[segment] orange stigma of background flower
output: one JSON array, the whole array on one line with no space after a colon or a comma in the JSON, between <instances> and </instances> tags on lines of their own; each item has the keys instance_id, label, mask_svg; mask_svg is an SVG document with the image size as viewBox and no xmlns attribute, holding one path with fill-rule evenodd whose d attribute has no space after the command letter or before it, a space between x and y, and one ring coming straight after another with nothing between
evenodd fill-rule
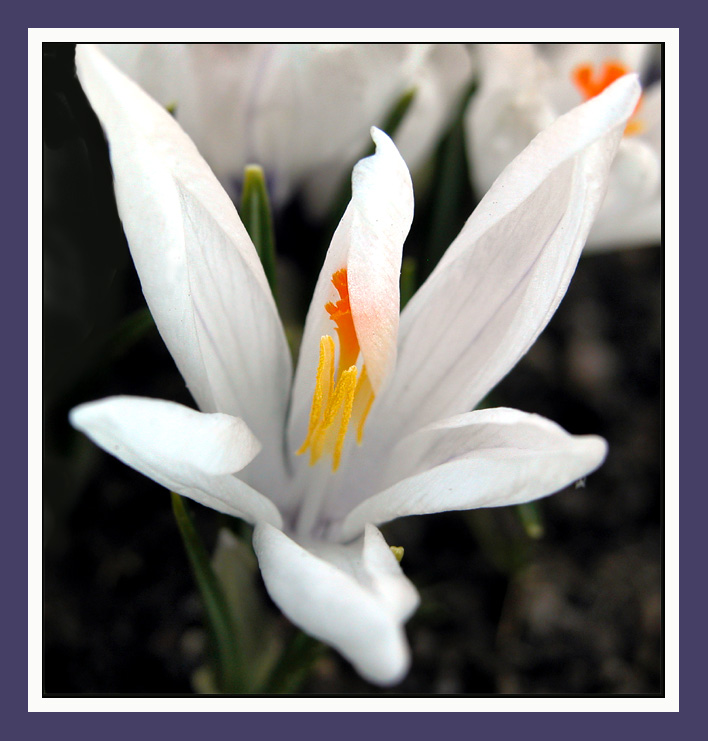
<instances>
[{"instance_id":1,"label":"orange stigma of background flower","mask_svg":"<svg viewBox=\"0 0 708 741\"><path fill-rule=\"evenodd\" d=\"M572 81L586 101L598 95L618 79L632 71L620 61L610 60L604 62L597 73L592 64L588 63L577 66L572 73ZM630 120L625 129L625 135L639 134L643 129L643 123L633 118L642 103L640 98Z\"/></svg>"}]
</instances>

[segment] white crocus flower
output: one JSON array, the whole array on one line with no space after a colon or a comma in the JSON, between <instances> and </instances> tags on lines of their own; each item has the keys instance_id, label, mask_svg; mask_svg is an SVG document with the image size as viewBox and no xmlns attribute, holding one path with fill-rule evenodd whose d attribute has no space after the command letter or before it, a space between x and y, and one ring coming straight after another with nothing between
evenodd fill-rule
<instances>
[{"instance_id":1,"label":"white crocus flower","mask_svg":"<svg viewBox=\"0 0 708 741\"><path fill-rule=\"evenodd\" d=\"M296 625L340 651L367 680L386 685L402 679L410 660L403 627L419 599L376 526L400 516L525 502L555 492L594 470L605 459L606 442L595 436L572 436L548 420L508 408L471 411L529 348L561 301L603 194L610 164L640 90L630 75L545 130L503 173L399 319L399 275L402 246L413 217L413 196L409 172L390 138L373 128L377 152L354 167L352 200L333 237L308 314L294 382L283 330L257 254L229 198L176 121L93 48L79 47L76 60L80 80L107 133L121 218L149 308L201 412L162 400L116 397L85 404L71 411L71 422L107 451L169 489L255 525L254 546L269 595Z\"/></svg>"},{"instance_id":2,"label":"white crocus flower","mask_svg":"<svg viewBox=\"0 0 708 741\"><path fill-rule=\"evenodd\" d=\"M492 44L475 46L480 85L469 106L466 116L468 154L474 187L480 195L486 192L503 169L536 135L561 115L602 90L618 77L628 72L644 73L650 65L655 48L649 44ZM595 250L659 244L661 237L661 83L656 82L646 87L637 108L629 122L611 170L606 197L588 238L587 250Z\"/></svg>"},{"instance_id":3,"label":"white crocus flower","mask_svg":"<svg viewBox=\"0 0 708 741\"><path fill-rule=\"evenodd\" d=\"M175 108L174 115L232 196L237 194L245 165L259 163L266 172L275 206L284 204L296 190L302 191L311 212L321 215L350 170L352 163L370 146L369 127L381 124L398 99L413 87L417 92L395 139L410 169L416 169L431 152L471 75L471 57L462 44L107 44L102 47L118 66L161 104Z\"/></svg>"}]
</instances>

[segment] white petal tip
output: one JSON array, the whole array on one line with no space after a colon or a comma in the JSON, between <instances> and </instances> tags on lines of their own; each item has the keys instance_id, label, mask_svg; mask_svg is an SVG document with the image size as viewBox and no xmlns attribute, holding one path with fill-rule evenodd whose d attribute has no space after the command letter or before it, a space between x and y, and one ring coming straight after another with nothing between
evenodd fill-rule
<instances>
[{"instance_id":1,"label":"white petal tip","mask_svg":"<svg viewBox=\"0 0 708 741\"><path fill-rule=\"evenodd\" d=\"M383 673L369 674L359 668L359 672L363 678L373 684L383 687L391 687L399 684L404 680L410 669L410 657L406 656L405 660L402 660L400 664L393 668L387 667Z\"/></svg>"},{"instance_id":2,"label":"white petal tip","mask_svg":"<svg viewBox=\"0 0 708 741\"><path fill-rule=\"evenodd\" d=\"M634 111L641 95L642 89L638 75L634 73L630 73L618 79L604 91L597 96L597 100L605 98L609 100L615 99L624 116L628 119Z\"/></svg>"},{"instance_id":3,"label":"white petal tip","mask_svg":"<svg viewBox=\"0 0 708 741\"><path fill-rule=\"evenodd\" d=\"M589 473L602 465L606 458L609 450L609 446L606 440L601 437L593 435L588 435L580 438L585 446L585 450L588 460L593 462L593 467Z\"/></svg>"},{"instance_id":4,"label":"white petal tip","mask_svg":"<svg viewBox=\"0 0 708 741\"><path fill-rule=\"evenodd\" d=\"M225 475L237 472L250 462L261 450L261 444L242 419L219 413L205 414L181 405L157 399L117 396L83 404L71 410L69 420L73 427L87 435L96 444L122 459L131 451L138 453L142 450L155 448L162 458L173 457L176 463L189 465L207 475Z\"/></svg>"}]
</instances>

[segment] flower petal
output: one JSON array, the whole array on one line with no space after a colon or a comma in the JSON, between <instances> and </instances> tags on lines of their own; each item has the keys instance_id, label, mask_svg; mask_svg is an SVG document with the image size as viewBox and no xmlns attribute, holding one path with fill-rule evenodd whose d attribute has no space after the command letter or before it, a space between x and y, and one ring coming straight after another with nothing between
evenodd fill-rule
<instances>
[{"instance_id":1,"label":"flower petal","mask_svg":"<svg viewBox=\"0 0 708 741\"><path fill-rule=\"evenodd\" d=\"M352 180L352 220L347 260L349 291L353 319L362 355L373 388L378 393L395 363L400 307L399 283L403 244L411 227L414 205L411 177L404 161L390 138L382 131L372 127L371 133L377 148L376 156L363 159L354 169Z\"/></svg>"},{"instance_id":2,"label":"flower petal","mask_svg":"<svg viewBox=\"0 0 708 741\"><path fill-rule=\"evenodd\" d=\"M469 219L430 277L402 313L397 368L380 403L372 408L364 447L385 457L392 441L440 417L470 410L518 362L550 319L565 292L606 187L608 171L626 123L640 94L635 76L626 76L596 97L557 120L528 146L504 171Z\"/></svg>"},{"instance_id":3,"label":"flower petal","mask_svg":"<svg viewBox=\"0 0 708 741\"><path fill-rule=\"evenodd\" d=\"M331 281L334 272L347 267L349 295L353 320L362 355L374 390L380 389L395 363L399 313L399 278L403 244L411 225L413 214L413 195L410 173L390 138L378 129L372 128L372 135L377 147L375 154L362 160L355 166L352 178L352 199L334 235L315 289L306 322L294 384L290 429L292 443L296 448L304 438L314 385L320 338L324 335L334 335L334 325L324 307L326 303L339 299Z\"/></svg>"},{"instance_id":4,"label":"flower petal","mask_svg":"<svg viewBox=\"0 0 708 741\"><path fill-rule=\"evenodd\" d=\"M244 519L250 523L267 522L280 527L282 519L275 506L261 494L231 475L244 468L259 452L262 447L242 420L220 413L204 414L175 403L161 400L121 396L84 404L73 409L70 414L71 424L112 455L170 490L224 513Z\"/></svg>"},{"instance_id":5,"label":"flower petal","mask_svg":"<svg viewBox=\"0 0 708 741\"><path fill-rule=\"evenodd\" d=\"M115 181L116 199L132 255L149 308L165 342L202 411L219 411L243 418L265 447L271 471L283 472L282 435L291 373L290 358L280 320L258 257L232 203L196 149L171 116L114 67L96 48L79 45L77 49L77 71L84 90L107 133Z\"/></svg>"},{"instance_id":6,"label":"flower petal","mask_svg":"<svg viewBox=\"0 0 708 741\"><path fill-rule=\"evenodd\" d=\"M344 539L357 536L368 523L380 524L401 516L484 507L503 506L525 502L553 493L588 474L600 465L606 456L607 446L603 439L595 436L573 436L545 418L511 409L500 408L481 410L457 416L428 426L402 440L395 450L383 483L397 482L384 491L364 501L345 518L340 536Z\"/></svg>"},{"instance_id":7,"label":"flower petal","mask_svg":"<svg viewBox=\"0 0 708 741\"><path fill-rule=\"evenodd\" d=\"M357 542L346 546L322 542L300 545L279 530L266 524L260 524L254 532L254 545L268 593L292 622L313 636L336 648L367 681L383 685L394 684L403 678L411 661L402 625L418 604L417 592L404 575L379 531L371 525Z\"/></svg>"}]
</instances>

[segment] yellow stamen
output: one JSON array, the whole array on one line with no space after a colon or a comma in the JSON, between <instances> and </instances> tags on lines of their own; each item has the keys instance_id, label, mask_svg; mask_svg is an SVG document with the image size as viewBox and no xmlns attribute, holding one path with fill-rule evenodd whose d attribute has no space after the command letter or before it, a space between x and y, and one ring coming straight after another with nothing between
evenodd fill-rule
<instances>
[{"instance_id":1,"label":"yellow stamen","mask_svg":"<svg viewBox=\"0 0 708 741\"><path fill-rule=\"evenodd\" d=\"M334 354L335 350L333 337L326 335L321 337L320 344L319 362L316 375L315 390L313 396L307 436L301 447L296 454L301 455L308 449L320 423L320 417L323 406L327 404L334 385Z\"/></svg>"},{"instance_id":2,"label":"yellow stamen","mask_svg":"<svg viewBox=\"0 0 708 741\"><path fill-rule=\"evenodd\" d=\"M363 437L365 423L374 400L375 396L368 377L366 366L363 366L361 375L357 386L356 395L356 407L354 417L359 419L357 427L357 444L362 445Z\"/></svg>"},{"instance_id":3,"label":"yellow stamen","mask_svg":"<svg viewBox=\"0 0 708 741\"><path fill-rule=\"evenodd\" d=\"M642 120L633 119L629 121L625 129L624 135L629 136L640 134L645 130L645 126Z\"/></svg>"},{"instance_id":4,"label":"yellow stamen","mask_svg":"<svg viewBox=\"0 0 708 741\"><path fill-rule=\"evenodd\" d=\"M330 397L321 422L312 441L310 464L313 465L318 462L325 450L333 453L333 463L332 470L336 471L339 465L343 445L350 419L356 385L357 370L356 366L352 366L341 375L333 392Z\"/></svg>"},{"instance_id":5,"label":"yellow stamen","mask_svg":"<svg viewBox=\"0 0 708 741\"><path fill-rule=\"evenodd\" d=\"M361 445L366 420L374 399L374 394L365 366L362 366L360 375L356 363L360 350L350 307L346 268L334 272L332 282L339 295L339 301L326 303L325 308L334 323L339 341L339 356L335 373L335 348L333 336L323 335L320 340L320 351L307 435L296 455L301 455L310 449L310 465L317 463L325 452L332 454L332 470L336 472L340 463L349 424L356 424L356 442Z\"/></svg>"},{"instance_id":6,"label":"yellow stamen","mask_svg":"<svg viewBox=\"0 0 708 741\"><path fill-rule=\"evenodd\" d=\"M357 370L356 366L353 366L342 374L340 381L343 385L343 390L341 400L341 413L337 435L334 446L332 469L334 472L338 469L346 435L351 417L356 387Z\"/></svg>"}]
</instances>

